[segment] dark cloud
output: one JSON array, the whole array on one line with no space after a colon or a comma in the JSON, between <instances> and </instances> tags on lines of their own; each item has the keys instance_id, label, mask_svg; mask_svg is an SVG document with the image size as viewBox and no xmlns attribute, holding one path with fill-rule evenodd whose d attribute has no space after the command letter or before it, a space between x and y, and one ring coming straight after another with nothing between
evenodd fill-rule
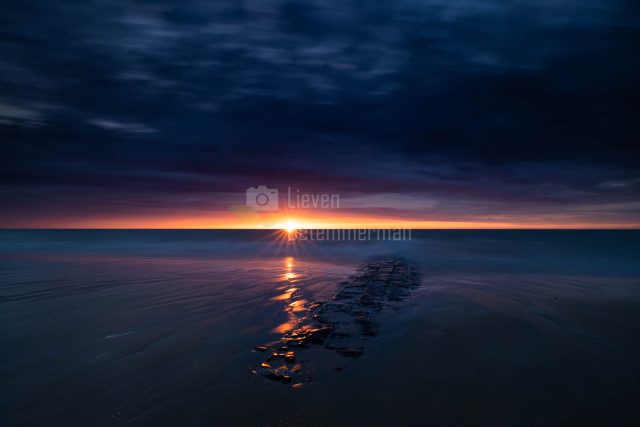
<instances>
[{"instance_id":1,"label":"dark cloud","mask_svg":"<svg viewBox=\"0 0 640 427\"><path fill-rule=\"evenodd\" d=\"M26 209L60 205L95 206L118 213L130 202L151 212L178 201L194 206L221 206L245 187L262 183L312 188L363 201L371 213L380 208L388 215L430 217L494 217L551 213L624 223L638 222L639 132L637 107L640 103L640 11L634 2L594 0L561 2L550 1L284 1L280 0L214 1L64 1L44 3L12 2L3 6L0 57L0 161L5 221ZM405 194L404 205L385 212L387 194Z\"/></svg>"}]
</instances>

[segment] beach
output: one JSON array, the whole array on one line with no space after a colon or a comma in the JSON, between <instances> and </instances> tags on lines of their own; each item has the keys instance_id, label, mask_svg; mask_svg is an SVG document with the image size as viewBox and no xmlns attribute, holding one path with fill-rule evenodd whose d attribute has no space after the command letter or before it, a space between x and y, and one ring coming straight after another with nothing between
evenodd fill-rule
<instances>
[{"instance_id":1,"label":"beach","mask_svg":"<svg viewBox=\"0 0 640 427\"><path fill-rule=\"evenodd\" d=\"M298 425L420 424L443 425L565 425L584 424L633 425L639 418L635 405L640 385L640 267L640 233L633 231L415 231L404 241L274 243L270 231L156 230L4 230L0 234L0 416L3 425ZM331 303L345 281L358 276L357 268L381 257L400 260L419 272L419 286L375 317L376 333L362 337L362 354L343 355L326 349L326 341L295 352L305 375L287 384L255 373L266 355L255 347L283 339L313 302Z\"/></svg>"}]
</instances>

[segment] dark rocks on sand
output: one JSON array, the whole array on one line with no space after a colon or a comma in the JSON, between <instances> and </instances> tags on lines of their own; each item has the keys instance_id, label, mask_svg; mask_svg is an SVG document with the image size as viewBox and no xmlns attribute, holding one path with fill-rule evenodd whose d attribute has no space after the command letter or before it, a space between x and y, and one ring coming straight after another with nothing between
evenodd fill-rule
<instances>
[{"instance_id":1,"label":"dark rocks on sand","mask_svg":"<svg viewBox=\"0 0 640 427\"><path fill-rule=\"evenodd\" d=\"M284 338L285 342L288 344L296 345L300 347L309 343L322 344L332 330L332 326L324 326L326 327L314 328L299 328L293 331Z\"/></svg>"},{"instance_id":2,"label":"dark rocks on sand","mask_svg":"<svg viewBox=\"0 0 640 427\"><path fill-rule=\"evenodd\" d=\"M255 373L269 379L287 384L291 382L293 373L285 368L273 368L262 366L253 371Z\"/></svg>"},{"instance_id":3,"label":"dark rocks on sand","mask_svg":"<svg viewBox=\"0 0 640 427\"><path fill-rule=\"evenodd\" d=\"M254 372L272 380L289 384L296 377L298 385L303 373L301 368L308 360L299 361L291 370L286 366L273 369L268 362L278 359L288 364L296 362L297 353L290 350L291 346L303 352L311 345L323 345L325 349L332 350L343 357L358 358L363 355L363 343L367 336L375 336L378 332L377 323L383 316L400 308L401 304L420 283L418 273L403 260L394 258L386 258L373 261L356 270L358 274L339 283L339 288L331 301L316 301L305 306L305 310L301 311L296 322L298 327L284 334L279 341L268 346L257 346L254 350L262 352L273 351ZM340 366L334 370L342 370L344 366ZM304 381L311 380L307 376Z\"/></svg>"},{"instance_id":4,"label":"dark rocks on sand","mask_svg":"<svg viewBox=\"0 0 640 427\"><path fill-rule=\"evenodd\" d=\"M361 357L363 353L363 349L361 348L355 348L341 347L336 349L336 352L343 356L348 357L357 358Z\"/></svg>"},{"instance_id":5,"label":"dark rocks on sand","mask_svg":"<svg viewBox=\"0 0 640 427\"><path fill-rule=\"evenodd\" d=\"M285 360L287 362L295 362L295 358L296 358L295 352L291 351L287 351L286 353L280 353L274 352L269 356L267 357L267 361L269 361L280 358Z\"/></svg>"}]
</instances>

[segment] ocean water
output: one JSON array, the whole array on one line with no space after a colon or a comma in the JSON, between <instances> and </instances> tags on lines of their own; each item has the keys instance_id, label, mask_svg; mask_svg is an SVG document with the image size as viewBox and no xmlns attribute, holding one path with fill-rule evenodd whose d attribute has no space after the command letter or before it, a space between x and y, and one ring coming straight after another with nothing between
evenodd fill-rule
<instances>
[{"instance_id":1,"label":"ocean water","mask_svg":"<svg viewBox=\"0 0 640 427\"><path fill-rule=\"evenodd\" d=\"M640 233L636 231L414 231L408 241L286 242L265 231L138 230L2 230L0 240L0 425L389 425L639 425L640 364ZM295 307L333 297L339 282L353 274L356 267L379 256L402 257L421 272L421 286L392 313L380 319L376 336L367 338L362 358L341 358L338 366L309 367L309 379L295 388L251 373L265 357L253 347L276 339L295 322Z\"/></svg>"}]
</instances>

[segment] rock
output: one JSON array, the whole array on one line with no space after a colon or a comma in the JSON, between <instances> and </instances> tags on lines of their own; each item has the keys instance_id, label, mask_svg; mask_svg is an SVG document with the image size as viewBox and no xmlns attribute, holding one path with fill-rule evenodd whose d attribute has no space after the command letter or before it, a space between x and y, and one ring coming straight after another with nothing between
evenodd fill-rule
<instances>
[{"instance_id":1,"label":"rock","mask_svg":"<svg viewBox=\"0 0 640 427\"><path fill-rule=\"evenodd\" d=\"M357 315L354 319L360 327L362 335L369 336L374 336L378 333L375 325L368 315Z\"/></svg>"},{"instance_id":2,"label":"rock","mask_svg":"<svg viewBox=\"0 0 640 427\"><path fill-rule=\"evenodd\" d=\"M402 303L409 298L412 290L419 286L420 280L417 271L407 265L406 261L393 258L377 259L356 270L357 274L339 282L337 291L330 301L318 301L303 305L305 309L295 313L297 328L283 335L279 341L268 346L256 346L255 351L265 352L271 350L265 361L254 371L270 379L289 384L295 376L299 378L304 374L307 361L304 355L307 348L313 345L320 345L344 357L358 358L363 355L363 346L367 336L375 336L378 332L377 323L385 316L400 308ZM274 369L268 362L279 359L288 364ZM341 371L345 366L336 366L335 371ZM308 376L304 381L311 381ZM295 387L302 383L296 382ZM288 368L294 363L294 368Z\"/></svg>"},{"instance_id":3,"label":"rock","mask_svg":"<svg viewBox=\"0 0 640 427\"><path fill-rule=\"evenodd\" d=\"M295 362L295 352L291 351L287 351L286 353L282 353L274 352L270 355L267 357L267 361L269 361L280 358L283 359L288 362Z\"/></svg>"},{"instance_id":4,"label":"rock","mask_svg":"<svg viewBox=\"0 0 640 427\"><path fill-rule=\"evenodd\" d=\"M300 328L293 331L286 337L284 339L287 344L291 344L299 346L303 346L309 343L322 344L332 330L332 326L325 326L318 328Z\"/></svg>"},{"instance_id":5,"label":"rock","mask_svg":"<svg viewBox=\"0 0 640 427\"><path fill-rule=\"evenodd\" d=\"M281 382L287 384L291 382L292 378L293 372L290 371L284 368L276 368L276 369L264 367L261 366L254 371L257 374L264 376L264 377L272 380Z\"/></svg>"},{"instance_id":6,"label":"rock","mask_svg":"<svg viewBox=\"0 0 640 427\"><path fill-rule=\"evenodd\" d=\"M336 349L336 352L343 356L348 357L357 358L361 357L363 353L363 349L354 348L342 347Z\"/></svg>"}]
</instances>

